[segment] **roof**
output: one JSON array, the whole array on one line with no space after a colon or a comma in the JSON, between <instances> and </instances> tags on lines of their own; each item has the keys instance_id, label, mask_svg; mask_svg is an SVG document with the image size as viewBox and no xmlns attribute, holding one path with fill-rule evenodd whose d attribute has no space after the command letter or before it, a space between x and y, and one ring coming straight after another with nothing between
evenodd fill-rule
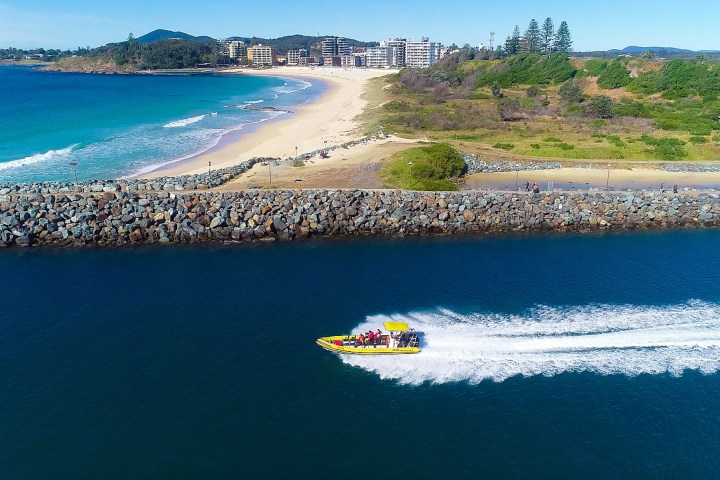
<instances>
[{"instance_id":1,"label":"roof","mask_svg":"<svg viewBox=\"0 0 720 480\"><path fill-rule=\"evenodd\" d=\"M409 330L408 324L403 322L384 322L384 326L386 330L391 331L399 331L404 332Z\"/></svg>"}]
</instances>

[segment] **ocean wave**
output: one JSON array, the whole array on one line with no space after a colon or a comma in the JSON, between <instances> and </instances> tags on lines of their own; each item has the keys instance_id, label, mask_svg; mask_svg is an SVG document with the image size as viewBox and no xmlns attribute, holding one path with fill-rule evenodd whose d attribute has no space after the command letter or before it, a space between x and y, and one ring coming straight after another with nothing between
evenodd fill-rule
<instances>
[{"instance_id":1,"label":"ocean wave","mask_svg":"<svg viewBox=\"0 0 720 480\"><path fill-rule=\"evenodd\" d=\"M245 123L223 130L218 134L209 142L205 144L202 148L191 153L165 161L157 162L139 167L131 173L120 177L122 179L128 179L137 177L154 171L167 166L173 164L189 160L203 154L216 147L220 142L224 136L241 130L246 127L256 125L276 118L290 112L284 111L267 111L265 117L254 121Z\"/></svg>"},{"instance_id":2,"label":"ocean wave","mask_svg":"<svg viewBox=\"0 0 720 480\"><path fill-rule=\"evenodd\" d=\"M265 101L261 99L258 100L250 100L243 102L246 104L255 104L262 103Z\"/></svg>"},{"instance_id":3,"label":"ocean wave","mask_svg":"<svg viewBox=\"0 0 720 480\"><path fill-rule=\"evenodd\" d=\"M667 374L679 376L688 369L710 374L720 370L720 304L692 301L685 304L669 306L628 306L596 305L568 308L540 306L522 315L506 315L486 313L462 314L442 309L435 311L386 316L380 315L370 317L354 330L359 332L380 326L385 321L403 321L424 333L421 354L391 358L341 355L342 362L374 372L384 379L394 379L404 384L463 382L476 384L484 380L502 381L515 376L552 376L567 372L590 372L603 375L620 374L630 376L645 374Z\"/></svg>"},{"instance_id":4,"label":"ocean wave","mask_svg":"<svg viewBox=\"0 0 720 480\"><path fill-rule=\"evenodd\" d=\"M200 115L198 116L192 117L171 122L164 125L163 124L163 128L176 128L183 127L199 122L204 119L208 115Z\"/></svg>"},{"instance_id":5,"label":"ocean wave","mask_svg":"<svg viewBox=\"0 0 720 480\"><path fill-rule=\"evenodd\" d=\"M272 90L278 94L288 94L293 93L304 90L311 87L312 83L303 80L295 79L290 79L293 83L292 85L287 82L282 86L272 88ZM273 98L278 98L277 95Z\"/></svg>"},{"instance_id":6,"label":"ocean wave","mask_svg":"<svg viewBox=\"0 0 720 480\"><path fill-rule=\"evenodd\" d=\"M68 156L80 146L80 144L75 144L65 148L54 150L50 150L44 153L35 154L24 158L0 163L0 170L5 170L23 167L59 159Z\"/></svg>"}]
</instances>

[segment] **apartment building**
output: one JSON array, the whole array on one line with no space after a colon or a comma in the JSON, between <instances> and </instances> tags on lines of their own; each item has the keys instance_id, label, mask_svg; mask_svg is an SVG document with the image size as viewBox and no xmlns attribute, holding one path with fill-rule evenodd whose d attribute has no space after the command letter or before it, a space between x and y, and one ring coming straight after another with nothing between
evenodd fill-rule
<instances>
[{"instance_id":1,"label":"apartment building","mask_svg":"<svg viewBox=\"0 0 720 480\"><path fill-rule=\"evenodd\" d=\"M308 57L308 51L305 49L301 49L297 50L289 50L287 53L287 65L291 66L295 66L300 64L300 58L304 57Z\"/></svg>"},{"instance_id":2,"label":"apartment building","mask_svg":"<svg viewBox=\"0 0 720 480\"><path fill-rule=\"evenodd\" d=\"M387 68L392 66L393 57L392 56L393 51L391 47L385 46L380 46L376 47L370 47L366 49L366 66L370 68Z\"/></svg>"},{"instance_id":3,"label":"apartment building","mask_svg":"<svg viewBox=\"0 0 720 480\"><path fill-rule=\"evenodd\" d=\"M423 37L420 41L408 40L405 44L405 65L410 68L426 68L435 64L438 59L439 61L442 45L437 42L430 42L428 37Z\"/></svg>"},{"instance_id":4,"label":"apartment building","mask_svg":"<svg viewBox=\"0 0 720 480\"><path fill-rule=\"evenodd\" d=\"M322 42L322 57L345 56L350 55L350 48L348 43L346 39L342 37L326 37Z\"/></svg>"},{"instance_id":5,"label":"apartment building","mask_svg":"<svg viewBox=\"0 0 720 480\"><path fill-rule=\"evenodd\" d=\"M272 47L260 44L248 48L247 51L248 61L255 66L271 66L275 64L275 54Z\"/></svg>"},{"instance_id":6,"label":"apartment building","mask_svg":"<svg viewBox=\"0 0 720 480\"><path fill-rule=\"evenodd\" d=\"M247 57L247 48L246 44L242 41L230 41L227 45L227 53L230 58L235 61L239 62Z\"/></svg>"},{"instance_id":7,"label":"apartment building","mask_svg":"<svg viewBox=\"0 0 720 480\"><path fill-rule=\"evenodd\" d=\"M402 39L396 38L394 39L390 39L380 42L380 47L386 47L391 49L392 60L390 65L395 68L400 68L405 66L406 62L406 47L407 39Z\"/></svg>"}]
</instances>

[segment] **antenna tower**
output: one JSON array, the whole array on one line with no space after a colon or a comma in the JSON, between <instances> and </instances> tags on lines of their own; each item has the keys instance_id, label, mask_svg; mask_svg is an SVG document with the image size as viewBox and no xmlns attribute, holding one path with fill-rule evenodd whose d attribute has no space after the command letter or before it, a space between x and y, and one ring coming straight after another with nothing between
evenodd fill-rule
<instances>
[{"instance_id":1,"label":"antenna tower","mask_svg":"<svg viewBox=\"0 0 720 480\"><path fill-rule=\"evenodd\" d=\"M491 30L490 35L489 46L489 50L492 51L494 50L494 44L495 32L492 32Z\"/></svg>"}]
</instances>

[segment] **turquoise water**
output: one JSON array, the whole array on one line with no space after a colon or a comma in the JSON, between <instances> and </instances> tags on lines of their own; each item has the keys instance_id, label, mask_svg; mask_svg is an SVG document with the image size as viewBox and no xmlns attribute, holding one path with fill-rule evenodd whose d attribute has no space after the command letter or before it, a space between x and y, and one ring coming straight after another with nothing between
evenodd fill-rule
<instances>
[{"instance_id":1,"label":"turquoise water","mask_svg":"<svg viewBox=\"0 0 720 480\"><path fill-rule=\"evenodd\" d=\"M95 75L42 72L28 67L0 67L0 85L3 91L0 106L0 181L72 180L74 175L69 163L76 162L79 179L117 178L151 170L169 162L190 157L217 145L222 137L233 132L241 134L254 126L282 115L278 112L244 110L238 107L245 105L270 106L290 112L294 106L313 100L321 91L321 87L299 79L225 75Z\"/></svg>"},{"instance_id":2,"label":"turquoise water","mask_svg":"<svg viewBox=\"0 0 720 480\"><path fill-rule=\"evenodd\" d=\"M371 240L229 247L5 251L0 256L0 445L0 478L364 478L376 468L384 478L715 478L720 465L720 258L716 254L720 231L698 231L594 236L518 236L478 239ZM421 355L390 358L341 358L314 345L318 336L364 330L389 318L407 321L426 332Z\"/></svg>"}]
</instances>

